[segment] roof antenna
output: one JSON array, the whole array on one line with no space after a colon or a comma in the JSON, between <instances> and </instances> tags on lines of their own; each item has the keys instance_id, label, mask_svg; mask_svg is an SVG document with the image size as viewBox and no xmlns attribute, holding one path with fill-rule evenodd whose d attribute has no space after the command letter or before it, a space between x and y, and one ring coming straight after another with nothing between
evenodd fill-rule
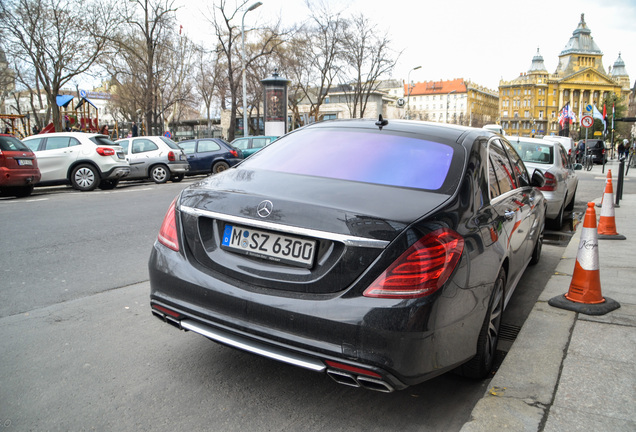
<instances>
[{"instance_id":1,"label":"roof antenna","mask_svg":"<svg viewBox=\"0 0 636 432\"><path fill-rule=\"evenodd\" d=\"M377 127L378 125L381 131L382 127L387 125L388 124L388 120L383 119L382 115L380 113L378 121L375 122L375 124Z\"/></svg>"}]
</instances>

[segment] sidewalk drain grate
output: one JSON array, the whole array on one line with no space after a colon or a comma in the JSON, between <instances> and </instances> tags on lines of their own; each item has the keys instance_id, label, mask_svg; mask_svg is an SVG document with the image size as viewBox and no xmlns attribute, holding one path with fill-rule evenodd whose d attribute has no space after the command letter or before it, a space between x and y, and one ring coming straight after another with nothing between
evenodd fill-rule
<instances>
[{"instance_id":1,"label":"sidewalk drain grate","mask_svg":"<svg viewBox=\"0 0 636 432\"><path fill-rule=\"evenodd\" d=\"M518 335L522 327L504 323L500 323L500 331L499 338L505 340L514 341Z\"/></svg>"}]
</instances>

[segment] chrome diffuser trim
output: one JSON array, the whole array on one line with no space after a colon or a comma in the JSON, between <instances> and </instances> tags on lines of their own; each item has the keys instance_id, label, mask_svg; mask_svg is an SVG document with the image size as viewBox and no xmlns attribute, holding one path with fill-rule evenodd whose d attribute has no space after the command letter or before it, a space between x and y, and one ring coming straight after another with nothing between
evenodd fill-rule
<instances>
[{"instance_id":1,"label":"chrome diffuser trim","mask_svg":"<svg viewBox=\"0 0 636 432\"><path fill-rule=\"evenodd\" d=\"M289 352L252 340L190 320L185 319L180 322L183 329L189 330L204 336L214 341L222 343L239 349L257 354L269 358L322 373L327 367L321 362L311 357Z\"/></svg>"},{"instance_id":2,"label":"chrome diffuser trim","mask_svg":"<svg viewBox=\"0 0 636 432\"><path fill-rule=\"evenodd\" d=\"M317 230L305 228L296 227L242 217L229 215L205 210L198 209L187 206L180 206L179 210L183 212L197 217L202 216L239 224L275 231L309 237L320 238L343 243L348 246L357 247L365 247L383 249L389 244L389 241L372 239L361 237L345 235Z\"/></svg>"}]
</instances>

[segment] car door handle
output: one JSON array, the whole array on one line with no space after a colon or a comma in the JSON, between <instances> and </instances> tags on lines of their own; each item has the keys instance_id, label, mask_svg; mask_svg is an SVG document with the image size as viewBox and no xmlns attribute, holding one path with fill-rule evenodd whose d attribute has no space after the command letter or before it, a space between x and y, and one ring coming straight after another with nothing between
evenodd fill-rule
<instances>
[{"instance_id":1,"label":"car door handle","mask_svg":"<svg viewBox=\"0 0 636 432\"><path fill-rule=\"evenodd\" d=\"M504 216L507 220L511 220L513 219L515 215L515 211L514 211L509 210L504 212Z\"/></svg>"}]
</instances>

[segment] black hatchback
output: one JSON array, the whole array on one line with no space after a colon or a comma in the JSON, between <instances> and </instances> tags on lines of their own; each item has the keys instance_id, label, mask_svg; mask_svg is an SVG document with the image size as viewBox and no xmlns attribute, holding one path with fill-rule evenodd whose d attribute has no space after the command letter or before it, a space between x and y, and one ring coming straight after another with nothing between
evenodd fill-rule
<instances>
[{"instance_id":1,"label":"black hatchback","mask_svg":"<svg viewBox=\"0 0 636 432\"><path fill-rule=\"evenodd\" d=\"M484 129L399 120L342 120L316 123L283 136L232 169L207 178L183 190L168 209L149 261L152 314L180 329L192 331L220 343L331 376L337 383L384 392L402 389L453 369L471 377L487 377L493 366L501 315L526 267L540 259L547 203L538 188L546 181L539 170L530 176L520 158L505 137Z\"/></svg>"},{"instance_id":2,"label":"black hatchback","mask_svg":"<svg viewBox=\"0 0 636 432\"><path fill-rule=\"evenodd\" d=\"M584 148L581 144L586 143L587 150L587 154L592 156L594 164L603 164L607 162L606 149L604 141L600 139L588 139L586 140L580 140L578 148L580 149ZM584 155L578 155L581 157Z\"/></svg>"}]
</instances>

